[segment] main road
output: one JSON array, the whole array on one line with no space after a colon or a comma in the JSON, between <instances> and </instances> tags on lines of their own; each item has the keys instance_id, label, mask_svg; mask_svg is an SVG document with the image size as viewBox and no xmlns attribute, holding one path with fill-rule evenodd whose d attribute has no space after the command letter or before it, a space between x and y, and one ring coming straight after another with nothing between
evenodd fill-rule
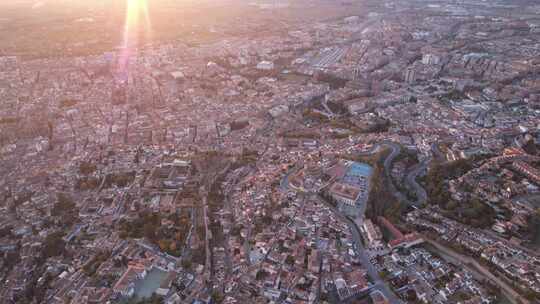
<instances>
[{"instance_id":1,"label":"main road","mask_svg":"<svg viewBox=\"0 0 540 304\"><path fill-rule=\"evenodd\" d=\"M387 186L389 190L398 201L402 204L407 206L418 205L418 202L414 202L410 200L400 191L396 187L393 182L390 174L394 160L398 157L401 152L401 146L396 143L389 141L384 141L376 146L386 147L391 150L390 154L386 157L383 163L384 167L384 181Z\"/></svg>"},{"instance_id":2,"label":"main road","mask_svg":"<svg viewBox=\"0 0 540 304\"><path fill-rule=\"evenodd\" d=\"M421 206L427 204L427 193L423 187L417 183L416 178L420 175L425 173L430 162L430 158L427 158L412 167L406 176L405 181L409 189L415 192L416 196L416 204L414 205Z\"/></svg>"},{"instance_id":3,"label":"main road","mask_svg":"<svg viewBox=\"0 0 540 304\"><path fill-rule=\"evenodd\" d=\"M370 279L373 283L370 289L381 291L391 303L399 304L403 303L390 289L381 277L375 266L371 263L370 258L366 251L361 239L359 229L357 222L362 222L365 214L366 204L363 204L359 212L359 217L356 222L350 218L341 213L338 209L316 193L306 191L302 189L293 189L307 194L313 199L325 205L340 219L347 224L351 232L353 240L357 250L358 257L361 263L365 268ZM368 151L361 154L364 155L371 155L380 152L384 148L390 149L390 154L386 156L383 162L384 170L384 181L389 188L389 190L399 202L408 206L418 206L424 204L427 200L427 195L424 189L416 182L416 178L426 170L431 158L427 158L411 168L406 177L406 181L409 185L416 193L417 197L417 201L411 201L396 188L391 179L390 173L394 160L398 157L401 152L401 146L396 143L389 141L384 141L376 145ZM299 168L295 167L288 172L281 182L281 187L283 191L289 189L288 176Z\"/></svg>"},{"instance_id":4,"label":"main road","mask_svg":"<svg viewBox=\"0 0 540 304\"><path fill-rule=\"evenodd\" d=\"M363 266L365 268L370 279L373 283L372 290L378 290L384 294L390 303L397 304L403 303L390 289L380 276L375 266L371 263L370 258L367 253L361 240L359 229L355 222L341 213L338 209L329 203L323 198L312 192L311 198L325 205L340 219L347 224L352 235L353 241L356 247L359 260Z\"/></svg>"},{"instance_id":5,"label":"main road","mask_svg":"<svg viewBox=\"0 0 540 304\"><path fill-rule=\"evenodd\" d=\"M397 189L392 181L390 174L394 160L401 152L401 146L393 142L385 141L379 145L381 146L385 146L391 149L391 154L384 160L384 173L387 185L394 196L399 202L408 206L412 206L419 207L427 203L427 193L423 187L416 181L417 177L425 173L431 161L432 157L427 157L417 164L411 167L406 175L405 182L408 188L415 192L416 200L414 201L409 200L402 192Z\"/></svg>"}]
</instances>

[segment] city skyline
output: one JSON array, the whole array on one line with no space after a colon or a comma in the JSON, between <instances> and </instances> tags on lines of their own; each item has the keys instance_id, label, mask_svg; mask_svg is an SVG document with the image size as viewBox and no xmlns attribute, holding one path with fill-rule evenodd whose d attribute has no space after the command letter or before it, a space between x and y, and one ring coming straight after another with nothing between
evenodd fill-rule
<instances>
[{"instance_id":1,"label":"city skyline","mask_svg":"<svg viewBox=\"0 0 540 304\"><path fill-rule=\"evenodd\" d=\"M406 0L270 0L266 1L118 0L22 0L0 2L0 286L0 304L149 304L242 304L246 303L305 304L419 304L534 304L540 300L540 5L530 0Z\"/></svg>"}]
</instances>

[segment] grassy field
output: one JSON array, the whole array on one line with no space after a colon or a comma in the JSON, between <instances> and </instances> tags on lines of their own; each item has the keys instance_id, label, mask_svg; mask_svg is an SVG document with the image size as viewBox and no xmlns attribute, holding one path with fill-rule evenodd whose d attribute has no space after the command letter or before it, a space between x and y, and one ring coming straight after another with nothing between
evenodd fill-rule
<instances>
[{"instance_id":1,"label":"grassy field","mask_svg":"<svg viewBox=\"0 0 540 304\"><path fill-rule=\"evenodd\" d=\"M355 14L366 14L365 10L358 0L344 4L340 1L326 0L309 1L305 0L291 0L288 6L276 9L262 9L253 3L264 3L263 1L235 0L147 0L150 25L140 22L136 30L132 32L138 43L157 43L165 41L176 40L188 43L203 43L227 37L271 34L276 31L286 30L292 25L338 18ZM27 58L73 55L97 54L114 48L122 44L126 11L126 0L20 0L16 1L0 1L0 55L17 55Z\"/></svg>"}]
</instances>

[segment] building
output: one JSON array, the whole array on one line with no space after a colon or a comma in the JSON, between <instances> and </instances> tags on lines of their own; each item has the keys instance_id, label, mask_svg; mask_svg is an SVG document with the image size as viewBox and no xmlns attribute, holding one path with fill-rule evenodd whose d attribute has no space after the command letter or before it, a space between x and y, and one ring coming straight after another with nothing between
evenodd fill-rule
<instances>
[{"instance_id":1,"label":"building","mask_svg":"<svg viewBox=\"0 0 540 304\"><path fill-rule=\"evenodd\" d=\"M126 271L113 287L113 291L116 293L126 297L132 297L135 291L135 282L140 279L143 279L147 274L146 268L144 265L137 263L130 263Z\"/></svg>"},{"instance_id":2,"label":"building","mask_svg":"<svg viewBox=\"0 0 540 304\"><path fill-rule=\"evenodd\" d=\"M257 69L262 70L264 70L269 71L274 69L274 63L269 61L262 61L257 64Z\"/></svg>"},{"instance_id":3,"label":"building","mask_svg":"<svg viewBox=\"0 0 540 304\"><path fill-rule=\"evenodd\" d=\"M371 220L370 219L366 219L362 225L362 229L371 247L373 247L377 246L380 242L382 238L382 234L379 228L380 227L375 226Z\"/></svg>"},{"instance_id":4,"label":"building","mask_svg":"<svg viewBox=\"0 0 540 304\"><path fill-rule=\"evenodd\" d=\"M522 161L517 161L512 164L512 168L518 172L524 175L529 179L538 185L540 185L540 171L527 163Z\"/></svg>"},{"instance_id":5,"label":"building","mask_svg":"<svg viewBox=\"0 0 540 304\"><path fill-rule=\"evenodd\" d=\"M392 250L400 248L409 248L420 244L424 242L424 241L418 233L409 233L404 236L404 237L399 239L395 239L389 242L389 245Z\"/></svg>"},{"instance_id":6,"label":"building","mask_svg":"<svg viewBox=\"0 0 540 304\"><path fill-rule=\"evenodd\" d=\"M110 288L102 287L98 288L94 287L85 287L77 293L77 295L73 298L72 302L76 303L85 304L96 304L107 303L112 293L111 292Z\"/></svg>"},{"instance_id":7,"label":"building","mask_svg":"<svg viewBox=\"0 0 540 304\"><path fill-rule=\"evenodd\" d=\"M383 295L381 291L377 290L376 290L369 294L373 304L388 304L389 302L385 296Z\"/></svg>"},{"instance_id":8,"label":"building","mask_svg":"<svg viewBox=\"0 0 540 304\"><path fill-rule=\"evenodd\" d=\"M405 82L412 84L413 83L416 81L416 72L413 68L409 68L405 70L404 78Z\"/></svg>"},{"instance_id":9,"label":"building","mask_svg":"<svg viewBox=\"0 0 540 304\"><path fill-rule=\"evenodd\" d=\"M349 205L354 206L359 194L359 189L356 188L349 185L344 184L340 183L334 183L330 189L330 194L336 201L340 203Z\"/></svg>"},{"instance_id":10,"label":"building","mask_svg":"<svg viewBox=\"0 0 540 304\"><path fill-rule=\"evenodd\" d=\"M425 241L421 237L421 235L415 232L406 234L405 235L396 227L389 221L385 218L380 216L378 218L379 223L391 234L392 238L388 243L389 246L392 250L400 248L409 248L416 245L423 243Z\"/></svg>"},{"instance_id":11,"label":"building","mask_svg":"<svg viewBox=\"0 0 540 304\"><path fill-rule=\"evenodd\" d=\"M171 77L175 80L181 80L185 78L185 76L183 72L181 71L174 71L170 73Z\"/></svg>"},{"instance_id":12,"label":"building","mask_svg":"<svg viewBox=\"0 0 540 304\"><path fill-rule=\"evenodd\" d=\"M440 63L440 57L436 55L429 53L425 54L424 54L422 58L422 63L425 65L435 65Z\"/></svg>"},{"instance_id":13,"label":"building","mask_svg":"<svg viewBox=\"0 0 540 304\"><path fill-rule=\"evenodd\" d=\"M289 111L289 107L286 105L277 105L269 110L269 114L274 118L275 118Z\"/></svg>"},{"instance_id":14,"label":"building","mask_svg":"<svg viewBox=\"0 0 540 304\"><path fill-rule=\"evenodd\" d=\"M357 98L346 102L345 103L350 114L354 115L355 114L364 112L369 109L368 98Z\"/></svg>"},{"instance_id":15,"label":"building","mask_svg":"<svg viewBox=\"0 0 540 304\"><path fill-rule=\"evenodd\" d=\"M373 169L369 165L353 162L348 166L347 171L340 181L335 183L330 187L329 192L330 196L337 202L338 209L347 215L354 217L358 215L359 209L367 200L369 189L369 180Z\"/></svg>"}]
</instances>

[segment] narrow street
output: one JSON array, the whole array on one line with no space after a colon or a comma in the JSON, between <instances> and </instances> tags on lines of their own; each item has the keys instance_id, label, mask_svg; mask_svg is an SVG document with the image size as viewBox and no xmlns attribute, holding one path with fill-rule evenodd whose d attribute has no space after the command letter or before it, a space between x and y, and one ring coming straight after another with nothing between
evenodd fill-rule
<instances>
[{"instance_id":1,"label":"narrow street","mask_svg":"<svg viewBox=\"0 0 540 304\"><path fill-rule=\"evenodd\" d=\"M363 244L362 243L358 226L349 218L345 216L338 210L324 199L318 195L312 193L312 198L325 205L340 219L348 225L353 238L361 264L365 268L370 279L373 283L372 290L380 290L392 304L399 304L403 303L390 289L385 283L374 266L370 261L370 259L366 252Z\"/></svg>"}]
</instances>

